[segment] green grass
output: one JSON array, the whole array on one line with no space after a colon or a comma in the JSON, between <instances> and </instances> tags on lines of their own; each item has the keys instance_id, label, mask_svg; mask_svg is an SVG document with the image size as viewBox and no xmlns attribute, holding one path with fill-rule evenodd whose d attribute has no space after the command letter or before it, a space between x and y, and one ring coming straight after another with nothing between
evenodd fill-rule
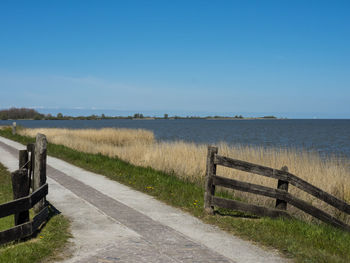
<instances>
[{"instance_id":1,"label":"green grass","mask_svg":"<svg viewBox=\"0 0 350 263\"><path fill-rule=\"evenodd\" d=\"M48 153L82 168L104 175L112 179L149 194L171 205L182 209L201 219L206 222L216 225L225 230L247 239L255 241L266 246L276 248L288 257L293 258L295 262L350 262L350 233L345 232L324 224L317 225L303 222L295 219L281 219L259 218L223 209L218 210L220 214L212 216L206 215L203 210L204 189L199 185L180 180L173 175L157 171L151 168L138 167L115 158L111 158L98 154L92 154L82 153L60 145L48 144ZM17 135L13 136L9 130L0 130L0 135L24 143L33 142L32 138Z\"/></svg>"},{"instance_id":2,"label":"green grass","mask_svg":"<svg viewBox=\"0 0 350 263\"><path fill-rule=\"evenodd\" d=\"M5 203L12 200L13 199L12 188L11 180L10 175L5 168L0 163L0 204ZM12 226L14 221L14 216L12 215L13 216L9 216L0 219L0 232L9 228L9 226Z\"/></svg>"},{"instance_id":3,"label":"green grass","mask_svg":"<svg viewBox=\"0 0 350 263\"><path fill-rule=\"evenodd\" d=\"M69 221L62 215L57 215L50 205L49 207L50 213L49 212L50 219L36 236L24 242L14 242L0 246L0 262L17 263L48 262L52 259L59 258L70 235L69 228ZM4 203L12 200L12 188L10 174L1 163L0 165L0 203ZM14 215L3 218L0 219L0 231L8 229L14 226Z\"/></svg>"}]
</instances>

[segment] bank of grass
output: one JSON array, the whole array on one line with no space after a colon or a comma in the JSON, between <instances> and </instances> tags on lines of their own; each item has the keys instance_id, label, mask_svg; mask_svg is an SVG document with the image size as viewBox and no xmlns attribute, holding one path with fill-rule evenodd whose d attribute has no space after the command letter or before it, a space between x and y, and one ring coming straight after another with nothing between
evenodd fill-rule
<instances>
[{"instance_id":1,"label":"bank of grass","mask_svg":"<svg viewBox=\"0 0 350 263\"><path fill-rule=\"evenodd\" d=\"M5 168L0 164L0 204L8 202L12 200L12 190L11 179L9 174ZM0 231L2 231L9 228L9 227L13 225L14 220L14 216L7 216L9 217L1 218L0 221Z\"/></svg>"},{"instance_id":2,"label":"bank of grass","mask_svg":"<svg viewBox=\"0 0 350 263\"><path fill-rule=\"evenodd\" d=\"M117 157L125 161L138 166L151 167L162 172L173 174L183 180L189 181L200 185L204 181L207 149L206 145L178 141L174 142L155 142L152 131L140 130L107 128L103 129L71 129L41 128L39 129L20 129L19 133L26 136L33 137L39 132L46 135L49 142L65 146L86 153L99 153L113 158ZM350 166L348 161L333 157L322 160L317 153L287 149L279 149L243 146L230 146L224 143L219 143L219 154L278 169L286 165L290 172L346 202L350 202ZM275 179L247 173L219 166L217 170L217 174L239 180L275 188L277 183ZM324 210L330 214L350 224L350 217L308 194L291 185L288 192ZM254 204L273 207L275 200L270 198L238 191L234 191L235 197L246 200ZM289 212L301 219L312 222L313 218L290 206Z\"/></svg>"},{"instance_id":3,"label":"bank of grass","mask_svg":"<svg viewBox=\"0 0 350 263\"><path fill-rule=\"evenodd\" d=\"M14 242L0 246L0 262L7 263L21 263L48 262L52 260L61 258L61 253L70 236L69 229L69 221L61 215L56 215L53 209L50 207L50 220L45 224L37 235L37 236L22 242ZM0 165L0 203L4 203L12 200L12 188L10 174L1 163ZM0 219L0 231L14 227L14 216L9 216Z\"/></svg>"},{"instance_id":4,"label":"bank of grass","mask_svg":"<svg viewBox=\"0 0 350 263\"><path fill-rule=\"evenodd\" d=\"M49 154L83 168L103 175L151 195L173 206L178 207L209 223L216 225L225 230L247 239L255 241L266 246L275 248L288 257L292 258L296 262L350 262L350 234L324 224L313 224L294 219L280 219L258 218L251 216L220 209L216 215L212 216L206 215L203 210L203 188L197 184L171 174L162 172L149 167L147 168L133 165L117 158L109 157L99 154L83 153L65 146L48 143L48 150ZM35 140L27 136L14 135L8 130L0 130L0 135L26 144Z\"/></svg>"},{"instance_id":5,"label":"bank of grass","mask_svg":"<svg viewBox=\"0 0 350 263\"><path fill-rule=\"evenodd\" d=\"M112 146L128 146L138 144L144 145L148 145L154 143L154 136L153 132L147 130L141 129L136 129L120 128L116 129L112 128L92 129L70 129L58 128L36 129L23 129L19 128L19 133L23 135L34 137L39 131L43 133L54 143L63 141L68 139L71 141L78 147L86 147L84 151L91 151L90 146L86 144L87 141L91 143L91 145L97 144L105 147L109 145Z\"/></svg>"}]
</instances>

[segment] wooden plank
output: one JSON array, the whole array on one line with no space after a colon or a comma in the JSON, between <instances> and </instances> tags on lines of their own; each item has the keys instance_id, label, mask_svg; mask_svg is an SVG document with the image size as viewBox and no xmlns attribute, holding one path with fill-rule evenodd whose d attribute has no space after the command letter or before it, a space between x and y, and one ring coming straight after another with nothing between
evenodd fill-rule
<instances>
[{"instance_id":1,"label":"wooden plank","mask_svg":"<svg viewBox=\"0 0 350 263\"><path fill-rule=\"evenodd\" d=\"M28 196L29 194L29 183L27 175L27 169L21 169L11 173L12 184L13 192L13 196L14 200L24 197ZM16 227L17 226L29 221L29 210L28 210L17 213L16 213L14 218Z\"/></svg>"},{"instance_id":2,"label":"wooden plank","mask_svg":"<svg viewBox=\"0 0 350 263\"><path fill-rule=\"evenodd\" d=\"M302 190L327 203L340 210L350 215L350 205L343 201L331 195L303 180L292 174L291 173L272 168L254 164L248 162L237 160L219 155L215 155L214 164L220 165L239 170L256 174L277 179L281 180L286 181L297 187Z\"/></svg>"},{"instance_id":3,"label":"wooden plank","mask_svg":"<svg viewBox=\"0 0 350 263\"><path fill-rule=\"evenodd\" d=\"M27 210L31 209L30 200L28 196L26 197L25 197L6 203L0 205L0 218L4 217L21 212Z\"/></svg>"},{"instance_id":4,"label":"wooden plank","mask_svg":"<svg viewBox=\"0 0 350 263\"><path fill-rule=\"evenodd\" d=\"M48 186L49 185L45 184L31 195L11 201L0 205L0 218L4 217L24 211L28 210L35 204L45 196L48 194Z\"/></svg>"},{"instance_id":5,"label":"wooden plank","mask_svg":"<svg viewBox=\"0 0 350 263\"><path fill-rule=\"evenodd\" d=\"M276 218L279 217L290 217L290 215L286 212L282 210L272 209L260 206L245 203L234 200L216 197L212 197L212 201L213 205L220 207L234 210L239 211L251 213L259 216Z\"/></svg>"},{"instance_id":6,"label":"wooden plank","mask_svg":"<svg viewBox=\"0 0 350 263\"><path fill-rule=\"evenodd\" d=\"M285 201L280 199L276 199L275 209L287 210L287 202ZM288 189L289 185L288 181L278 180L277 189L283 190L287 192L288 192ZM281 172L282 171L288 172L288 168L289 167L285 166L281 168Z\"/></svg>"},{"instance_id":7,"label":"wooden plank","mask_svg":"<svg viewBox=\"0 0 350 263\"><path fill-rule=\"evenodd\" d=\"M218 155L216 155L214 161L215 164L225 166L231 168L237 169L243 171L257 174L265 176L272 177L276 179L285 179L278 177L274 176L274 172L272 168L254 164L247 162L226 157Z\"/></svg>"},{"instance_id":8,"label":"wooden plank","mask_svg":"<svg viewBox=\"0 0 350 263\"><path fill-rule=\"evenodd\" d=\"M208 146L207 162L206 171L205 196L204 194L204 205L205 211L209 214L213 214L214 212L214 208L212 204L211 203L211 197L215 195L215 186L212 181L212 176L216 174L216 166L214 163L214 158L218 151L217 147Z\"/></svg>"},{"instance_id":9,"label":"wooden plank","mask_svg":"<svg viewBox=\"0 0 350 263\"><path fill-rule=\"evenodd\" d=\"M35 231L47 220L48 216L48 207L46 207L40 211L33 219L33 221L27 222L4 231L0 232L0 245L3 244L23 238L32 235L34 231Z\"/></svg>"},{"instance_id":10,"label":"wooden plank","mask_svg":"<svg viewBox=\"0 0 350 263\"><path fill-rule=\"evenodd\" d=\"M33 219L32 226L33 232L37 230L40 226L43 223L47 220L48 216L48 208L47 206L41 210Z\"/></svg>"},{"instance_id":11,"label":"wooden plank","mask_svg":"<svg viewBox=\"0 0 350 263\"><path fill-rule=\"evenodd\" d=\"M233 179L223 177L219 176L213 176L213 183L216 185L221 186L232 189L251 193L269 197L274 198L281 198L282 200L286 200L285 194L289 194L285 191L281 190L263 186L260 185L243 182Z\"/></svg>"},{"instance_id":12,"label":"wooden plank","mask_svg":"<svg viewBox=\"0 0 350 263\"><path fill-rule=\"evenodd\" d=\"M218 176L213 177L214 184L226 187L233 189L247 192L265 196L275 198L277 198L286 202L324 222L328 223L334 226L350 231L350 226L349 226L319 209L315 207L300 199L293 196L289 193L283 190L271 188L254 184L252 184ZM250 212L245 210L240 210L244 212ZM229 208L228 206L224 208Z\"/></svg>"},{"instance_id":13,"label":"wooden plank","mask_svg":"<svg viewBox=\"0 0 350 263\"><path fill-rule=\"evenodd\" d=\"M13 227L13 228L0 232L0 244L4 244L13 241L32 235L32 222L27 222L27 223Z\"/></svg>"},{"instance_id":14,"label":"wooden plank","mask_svg":"<svg viewBox=\"0 0 350 263\"><path fill-rule=\"evenodd\" d=\"M32 207L42 199L48 194L48 184L46 183L30 195L30 201L31 207Z\"/></svg>"},{"instance_id":15,"label":"wooden plank","mask_svg":"<svg viewBox=\"0 0 350 263\"><path fill-rule=\"evenodd\" d=\"M35 155L34 160L34 191L38 189L43 185L46 183L46 170L47 148L47 140L45 135L39 133L36 135L36 139L34 155ZM38 202L34 207L34 211L37 213L41 211L44 208L45 204L45 198L44 198Z\"/></svg>"},{"instance_id":16,"label":"wooden plank","mask_svg":"<svg viewBox=\"0 0 350 263\"><path fill-rule=\"evenodd\" d=\"M286 195L286 200L289 204L294 206L318 219L322 221L330 224L334 226L345 230L350 232L350 226L346 224L332 216L321 210L304 201L293 196L289 194Z\"/></svg>"}]
</instances>

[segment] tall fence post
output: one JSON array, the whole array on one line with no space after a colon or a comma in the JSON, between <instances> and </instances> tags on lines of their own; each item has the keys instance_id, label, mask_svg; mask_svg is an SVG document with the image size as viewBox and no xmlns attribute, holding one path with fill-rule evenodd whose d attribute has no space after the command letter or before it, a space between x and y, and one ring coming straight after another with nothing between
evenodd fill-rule
<instances>
[{"instance_id":1,"label":"tall fence post","mask_svg":"<svg viewBox=\"0 0 350 263\"><path fill-rule=\"evenodd\" d=\"M19 153L19 169L28 169L28 151L26 150L20 150Z\"/></svg>"},{"instance_id":2,"label":"tall fence post","mask_svg":"<svg viewBox=\"0 0 350 263\"><path fill-rule=\"evenodd\" d=\"M13 122L12 127L12 134L15 135L16 133L16 122Z\"/></svg>"},{"instance_id":3,"label":"tall fence post","mask_svg":"<svg viewBox=\"0 0 350 263\"><path fill-rule=\"evenodd\" d=\"M277 199L276 198L276 203L275 207L278 209L285 210L287 209L287 202L283 200ZM283 190L288 192L288 188L289 184L287 181L279 180L278 181L277 189ZM288 172L288 168L287 166L283 166L281 169L282 171L287 172Z\"/></svg>"},{"instance_id":4,"label":"tall fence post","mask_svg":"<svg viewBox=\"0 0 350 263\"><path fill-rule=\"evenodd\" d=\"M215 154L219 153L218 152L218 147L208 146L207 162L206 169L205 193L204 200L204 206L206 213L210 214L214 214L214 207L212 204L212 198L215 194L215 185L213 185L213 178L216 174L216 166L214 163Z\"/></svg>"},{"instance_id":5,"label":"tall fence post","mask_svg":"<svg viewBox=\"0 0 350 263\"><path fill-rule=\"evenodd\" d=\"M14 200L24 197L28 196L29 194L29 181L27 175L27 169L22 169L14 171L11 175L13 192L13 196ZM28 211L23 211L17 214L15 214L15 226L20 225L29 221L29 211L27 210Z\"/></svg>"},{"instance_id":6,"label":"tall fence post","mask_svg":"<svg viewBox=\"0 0 350 263\"><path fill-rule=\"evenodd\" d=\"M30 156L27 157L31 159L30 160L28 164L28 170L29 182L31 190L33 191L34 187L33 182L35 180L31 180L33 179L34 167L34 154L35 144L31 143L32 144L27 144L27 149L28 155L30 152Z\"/></svg>"},{"instance_id":7,"label":"tall fence post","mask_svg":"<svg viewBox=\"0 0 350 263\"><path fill-rule=\"evenodd\" d=\"M34 149L34 173L33 180L34 182L33 187L33 191L37 190L39 188L46 183L46 170L47 148L47 140L45 135L38 133L36 137L36 141ZM38 202L34 207L34 209L35 213L39 213L45 206L45 198L44 198Z\"/></svg>"}]
</instances>

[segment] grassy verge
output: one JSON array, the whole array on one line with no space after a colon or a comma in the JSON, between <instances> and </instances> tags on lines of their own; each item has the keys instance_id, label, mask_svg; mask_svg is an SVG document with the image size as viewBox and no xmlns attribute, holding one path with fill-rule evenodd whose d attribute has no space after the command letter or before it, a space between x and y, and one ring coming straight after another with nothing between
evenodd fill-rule
<instances>
[{"instance_id":1,"label":"grassy verge","mask_svg":"<svg viewBox=\"0 0 350 263\"><path fill-rule=\"evenodd\" d=\"M12 200L13 199L12 188L11 180L10 175L5 168L0 163L0 204L8 202ZM9 216L0 219L0 231L7 229L13 225L14 220L14 216L12 215L13 216Z\"/></svg>"},{"instance_id":2,"label":"grassy verge","mask_svg":"<svg viewBox=\"0 0 350 263\"><path fill-rule=\"evenodd\" d=\"M16 263L47 262L54 259L58 259L60 257L59 253L63 250L65 244L70 236L69 231L69 221L61 215L55 215L53 209L50 209L50 218L37 236L25 242L14 243L16 242L0 246L0 262ZM12 193L11 178L9 173L4 166L0 164L0 203L4 203L12 200ZM0 231L13 227L14 221L13 215L0 219Z\"/></svg>"},{"instance_id":3,"label":"grassy verge","mask_svg":"<svg viewBox=\"0 0 350 263\"><path fill-rule=\"evenodd\" d=\"M106 128L102 129L71 129L49 128L39 128L35 129L18 129L18 133L23 136L35 137L38 132L46 135L49 142L58 145L62 145L81 152L95 154L100 153L105 156L116 157L137 166L151 167L156 170L174 174L181 179L190 181L199 184L204 181L206 163L207 145L178 141L167 142L163 141L155 141L151 131L141 130L131 130ZM219 154L277 169L287 165L290 172L346 202L350 202L350 167L348 159L329 156L323 159L317 152L311 152L307 150L288 148L277 148L250 146L229 145L223 142L218 144ZM217 166L217 174L237 180L275 188L277 183L275 179L249 173L221 166ZM337 218L341 218L350 225L350 216L338 212L332 206L328 205L309 194L291 185L288 190L292 195L312 204ZM245 200L250 203L265 206L273 206L274 202L271 198L247 193L240 191L235 191L234 196ZM288 212L305 221L312 222L312 217L291 206Z\"/></svg>"},{"instance_id":4,"label":"grassy verge","mask_svg":"<svg viewBox=\"0 0 350 263\"><path fill-rule=\"evenodd\" d=\"M223 210L219 211L221 215L207 216L203 211L203 199L204 193L202 187L193 183L181 180L173 175L157 171L151 168L145 168L132 165L116 158L112 158L99 154L89 154L76 151L61 145L49 144L48 149L49 154L91 171L101 174L146 193L173 206L178 207L209 223L214 224L225 230L267 246L276 248L288 257L292 258L297 262L350 262L350 234L323 224L317 225L296 220L260 218L248 217L241 214ZM24 143L33 142L32 138L17 135L13 136L10 130L0 130L0 135Z\"/></svg>"}]
</instances>

